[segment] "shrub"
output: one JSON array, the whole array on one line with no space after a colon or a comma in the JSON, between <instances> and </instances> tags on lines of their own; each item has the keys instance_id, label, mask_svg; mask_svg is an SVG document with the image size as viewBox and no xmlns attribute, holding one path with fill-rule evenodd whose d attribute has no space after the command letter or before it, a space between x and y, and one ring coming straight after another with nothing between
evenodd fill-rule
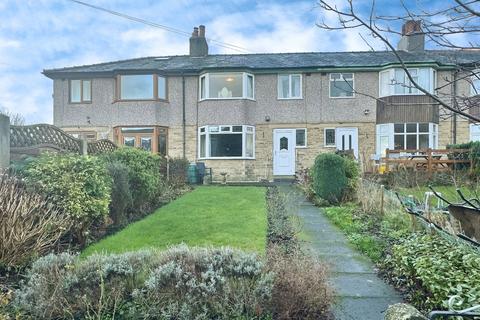
<instances>
[{"instance_id":1,"label":"shrub","mask_svg":"<svg viewBox=\"0 0 480 320\"><path fill-rule=\"evenodd\" d=\"M107 169L113 180L110 207L110 216L116 226L123 225L128 222L128 210L131 210L133 200L129 184L128 173L128 167L118 161L115 161L107 163Z\"/></svg>"},{"instance_id":2,"label":"shrub","mask_svg":"<svg viewBox=\"0 0 480 320\"><path fill-rule=\"evenodd\" d=\"M186 184L187 184L187 172L189 164L189 162L187 159L178 157L180 158L173 158L168 160L169 162L169 179L170 183L176 186L182 186Z\"/></svg>"},{"instance_id":3,"label":"shrub","mask_svg":"<svg viewBox=\"0 0 480 320\"><path fill-rule=\"evenodd\" d=\"M286 255L281 251L271 250L269 256L269 268L275 275L272 297L273 315L274 319L329 319L329 308L333 300L333 292L328 283L327 269L325 265L307 256L298 253Z\"/></svg>"},{"instance_id":4,"label":"shrub","mask_svg":"<svg viewBox=\"0 0 480 320\"><path fill-rule=\"evenodd\" d=\"M56 243L68 230L70 226L70 219L60 213L58 209L51 204L43 196L27 191L23 183L14 177L4 174L0 174L0 267L22 267L29 263L34 257L40 256L51 250Z\"/></svg>"},{"instance_id":5,"label":"shrub","mask_svg":"<svg viewBox=\"0 0 480 320\"><path fill-rule=\"evenodd\" d=\"M457 307L461 309L480 304L480 254L475 250L435 235L413 234L393 247L391 254L386 261L386 266L390 268L392 274L397 284L409 288L408 297L418 308L428 311L435 309L448 309L448 299L454 295L459 295L463 302Z\"/></svg>"},{"instance_id":6,"label":"shrub","mask_svg":"<svg viewBox=\"0 0 480 320\"><path fill-rule=\"evenodd\" d=\"M159 156L146 151L134 148L125 147L117 149L113 152L106 155L107 159L110 161L117 161L125 165L128 169L129 183L133 198L133 206L135 211L145 212L151 209L151 204L157 194L157 190L162 180L160 171L162 160Z\"/></svg>"},{"instance_id":7,"label":"shrub","mask_svg":"<svg viewBox=\"0 0 480 320\"><path fill-rule=\"evenodd\" d=\"M76 235L82 243L85 238L85 232L94 221L107 215L110 201L111 183L111 179L105 167L104 163L100 158L89 156L65 155L47 153L42 155L28 164L23 171L25 178L29 183L33 183L39 191L48 196L67 215L76 222L74 228L77 234Z\"/></svg>"},{"instance_id":8,"label":"shrub","mask_svg":"<svg viewBox=\"0 0 480 320\"><path fill-rule=\"evenodd\" d=\"M321 153L315 160L314 167L312 168L313 188L318 196L332 203L337 203L341 201L348 184L348 179L346 175L345 163L345 159L338 155L331 153Z\"/></svg>"},{"instance_id":9,"label":"shrub","mask_svg":"<svg viewBox=\"0 0 480 320\"><path fill-rule=\"evenodd\" d=\"M288 196L280 193L277 187L269 187L266 193L267 215L268 226L267 227L267 243L268 247L275 247L282 248L284 252L291 253L299 249L299 245L297 235L297 231L293 222L292 208L288 207L295 201L289 201Z\"/></svg>"},{"instance_id":10,"label":"shrub","mask_svg":"<svg viewBox=\"0 0 480 320\"><path fill-rule=\"evenodd\" d=\"M266 272L263 263L254 255L226 248L218 249L190 249L185 246L178 246L162 252L154 251L142 251L118 255L96 255L81 259L69 254L50 255L36 261L26 276L26 280L17 291L14 306L23 314L34 318L51 319L91 318L106 319L114 318L169 319L261 319L270 317L270 305L273 274Z\"/></svg>"}]
</instances>

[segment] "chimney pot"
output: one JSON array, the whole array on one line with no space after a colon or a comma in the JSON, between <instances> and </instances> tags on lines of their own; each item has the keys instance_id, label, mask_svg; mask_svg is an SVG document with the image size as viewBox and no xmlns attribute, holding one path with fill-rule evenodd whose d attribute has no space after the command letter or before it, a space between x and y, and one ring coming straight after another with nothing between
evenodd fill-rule
<instances>
[{"instance_id":1,"label":"chimney pot","mask_svg":"<svg viewBox=\"0 0 480 320\"><path fill-rule=\"evenodd\" d=\"M200 25L199 28L199 35L200 37L205 38L205 27L204 25Z\"/></svg>"},{"instance_id":2,"label":"chimney pot","mask_svg":"<svg viewBox=\"0 0 480 320\"><path fill-rule=\"evenodd\" d=\"M422 31L421 24L421 20L408 20L403 24L402 29L402 35L408 35L416 33L421 33Z\"/></svg>"},{"instance_id":3,"label":"chimney pot","mask_svg":"<svg viewBox=\"0 0 480 320\"><path fill-rule=\"evenodd\" d=\"M199 33L198 31L198 27L194 27L192 34L192 37L198 37Z\"/></svg>"},{"instance_id":4,"label":"chimney pot","mask_svg":"<svg viewBox=\"0 0 480 320\"><path fill-rule=\"evenodd\" d=\"M195 57L203 57L208 55L208 46L207 41L205 37L205 26L203 25L198 26L200 27L194 27L194 30L191 37L190 38L190 51L189 49L190 56Z\"/></svg>"}]
</instances>

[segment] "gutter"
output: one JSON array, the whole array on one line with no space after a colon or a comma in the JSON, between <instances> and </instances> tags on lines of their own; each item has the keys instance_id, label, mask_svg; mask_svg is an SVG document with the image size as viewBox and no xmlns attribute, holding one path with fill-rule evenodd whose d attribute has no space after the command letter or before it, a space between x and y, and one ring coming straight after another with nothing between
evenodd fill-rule
<instances>
[{"instance_id":1,"label":"gutter","mask_svg":"<svg viewBox=\"0 0 480 320\"><path fill-rule=\"evenodd\" d=\"M453 72L452 100L452 106L456 108L458 106L456 98L458 89L457 83L458 79L458 69ZM457 143L457 115L458 114L454 113L452 119L452 134L453 138L452 143L455 144Z\"/></svg>"},{"instance_id":2,"label":"gutter","mask_svg":"<svg viewBox=\"0 0 480 320\"><path fill-rule=\"evenodd\" d=\"M185 160L186 156L186 105L185 90L185 77L182 73L182 133L183 153L183 157Z\"/></svg>"}]
</instances>

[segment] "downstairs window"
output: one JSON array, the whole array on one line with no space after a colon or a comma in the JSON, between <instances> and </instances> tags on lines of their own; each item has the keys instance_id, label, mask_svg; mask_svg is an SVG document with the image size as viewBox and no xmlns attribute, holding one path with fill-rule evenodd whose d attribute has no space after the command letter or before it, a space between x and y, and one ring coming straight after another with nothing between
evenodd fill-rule
<instances>
[{"instance_id":1,"label":"downstairs window","mask_svg":"<svg viewBox=\"0 0 480 320\"><path fill-rule=\"evenodd\" d=\"M199 128L199 158L207 159L228 158L226 159L245 158L254 158L254 126L238 125L213 125Z\"/></svg>"}]
</instances>

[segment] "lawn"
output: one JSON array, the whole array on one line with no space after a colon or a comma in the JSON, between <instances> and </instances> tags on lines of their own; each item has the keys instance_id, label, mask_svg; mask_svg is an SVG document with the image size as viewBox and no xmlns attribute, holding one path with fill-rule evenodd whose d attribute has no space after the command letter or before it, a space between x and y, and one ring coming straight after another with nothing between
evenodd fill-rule
<instances>
[{"instance_id":1,"label":"lawn","mask_svg":"<svg viewBox=\"0 0 480 320\"><path fill-rule=\"evenodd\" d=\"M182 243L193 246L213 245L218 246L228 246L263 253L266 240L266 225L265 188L257 187L236 187L202 186L161 208L145 218L128 226L123 230L96 243L85 249L82 255L89 255L95 252L119 253L146 248L165 248L171 245Z\"/></svg>"},{"instance_id":2,"label":"lawn","mask_svg":"<svg viewBox=\"0 0 480 320\"><path fill-rule=\"evenodd\" d=\"M443 197L452 202L463 202L459 196L456 191L456 187L452 185L453 186L434 186L434 191L441 193ZM411 195L423 203L425 198L425 192L431 191L428 187L424 186L418 186L420 187L408 188L399 188L398 191L401 194L405 196ZM476 197L480 195L480 188L474 188L460 187L462 193L468 198ZM430 205L437 205L437 197L432 197L430 201Z\"/></svg>"}]
</instances>

